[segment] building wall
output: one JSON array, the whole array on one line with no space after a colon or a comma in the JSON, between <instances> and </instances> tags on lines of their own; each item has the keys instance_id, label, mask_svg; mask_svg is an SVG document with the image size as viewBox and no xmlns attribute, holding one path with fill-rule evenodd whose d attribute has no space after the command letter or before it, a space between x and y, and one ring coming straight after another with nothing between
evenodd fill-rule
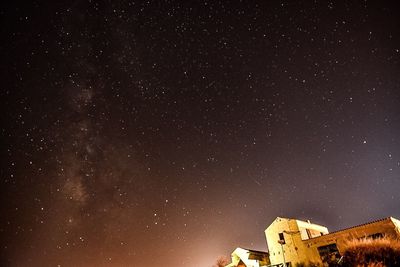
<instances>
[{"instance_id":1,"label":"building wall","mask_svg":"<svg viewBox=\"0 0 400 267\"><path fill-rule=\"evenodd\" d=\"M240 261L237 266L238 267L248 267L242 262L244 261Z\"/></svg>"},{"instance_id":2,"label":"building wall","mask_svg":"<svg viewBox=\"0 0 400 267\"><path fill-rule=\"evenodd\" d=\"M394 218L391 217L391 219L396 228L397 236L400 237L400 220L398 220Z\"/></svg>"},{"instance_id":3,"label":"building wall","mask_svg":"<svg viewBox=\"0 0 400 267\"><path fill-rule=\"evenodd\" d=\"M251 250L241 248L237 248L232 252L231 257L231 263L225 266L228 267L238 267L242 266L249 267L264 267L270 264L269 260L268 253L259 251Z\"/></svg>"},{"instance_id":4,"label":"building wall","mask_svg":"<svg viewBox=\"0 0 400 267\"><path fill-rule=\"evenodd\" d=\"M311 238L320 237L318 236L329 234L329 232L327 228L323 226L315 224L312 223L308 221L306 222L298 220L296 220L297 224L298 225L302 240L306 240Z\"/></svg>"},{"instance_id":5,"label":"building wall","mask_svg":"<svg viewBox=\"0 0 400 267\"><path fill-rule=\"evenodd\" d=\"M303 239L307 239L311 236L317 236L328 233L328 228L318 225L293 219L280 218L278 217L265 231L269 252L271 265L283 263L282 247L284 252L285 262L290 262L293 266L297 263L304 262L308 262L312 252L307 248L303 242ZM286 243L282 245L278 242L282 236L282 234L285 242Z\"/></svg>"},{"instance_id":6,"label":"building wall","mask_svg":"<svg viewBox=\"0 0 400 267\"><path fill-rule=\"evenodd\" d=\"M400 238L400 221L393 218L388 218L362 225L357 226L332 233L329 233L327 228L323 226L293 219L282 218L278 217L272 223L265 231L271 265L275 265L283 263L283 250L286 264L290 262L293 266L299 263L320 263L327 265L327 261L332 260L333 263L338 260L345 250L348 240L362 238L372 238L386 236L396 238ZM282 247L278 240L284 240Z\"/></svg>"},{"instance_id":7,"label":"building wall","mask_svg":"<svg viewBox=\"0 0 400 267\"><path fill-rule=\"evenodd\" d=\"M346 248L347 242L352 239L355 239L376 236L380 236L380 234L394 238L399 237L399 230L391 219L388 218L383 220L347 229L332 233L328 235L310 239L304 241L305 245L311 252L309 253L311 258L315 261L317 260L321 261L320 256L318 251L318 247L326 246L332 244L336 244L340 254L343 254Z\"/></svg>"}]
</instances>

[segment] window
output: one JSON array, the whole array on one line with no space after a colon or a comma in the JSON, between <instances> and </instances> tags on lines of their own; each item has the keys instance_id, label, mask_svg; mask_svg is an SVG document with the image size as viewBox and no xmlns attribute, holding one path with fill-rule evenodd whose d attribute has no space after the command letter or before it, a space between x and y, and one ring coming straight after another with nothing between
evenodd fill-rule
<instances>
[{"instance_id":1,"label":"window","mask_svg":"<svg viewBox=\"0 0 400 267\"><path fill-rule=\"evenodd\" d=\"M333 244L325 245L327 246L322 246L318 247L318 251L321 256L327 254L334 252L337 252L338 251L337 246L334 242Z\"/></svg>"},{"instance_id":2,"label":"window","mask_svg":"<svg viewBox=\"0 0 400 267\"><path fill-rule=\"evenodd\" d=\"M335 243L319 247L317 248L321 259L324 264L325 262L329 266L336 264L340 257L341 256Z\"/></svg>"},{"instance_id":3,"label":"window","mask_svg":"<svg viewBox=\"0 0 400 267\"><path fill-rule=\"evenodd\" d=\"M372 234L368 236L367 237L367 238L374 239L379 239L383 238L383 234L381 233L376 233Z\"/></svg>"},{"instance_id":4,"label":"window","mask_svg":"<svg viewBox=\"0 0 400 267\"><path fill-rule=\"evenodd\" d=\"M277 241L281 244L285 244L284 234L283 233L279 233L279 241Z\"/></svg>"}]
</instances>

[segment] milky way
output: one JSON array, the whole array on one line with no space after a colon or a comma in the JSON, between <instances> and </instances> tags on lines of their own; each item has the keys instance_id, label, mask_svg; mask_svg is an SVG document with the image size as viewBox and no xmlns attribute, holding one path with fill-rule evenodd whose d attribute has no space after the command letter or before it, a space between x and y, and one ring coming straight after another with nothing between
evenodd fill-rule
<instances>
[{"instance_id":1,"label":"milky way","mask_svg":"<svg viewBox=\"0 0 400 267\"><path fill-rule=\"evenodd\" d=\"M278 216L308 219L334 230L388 216L400 217L400 30L399 8L396 2L340 1L257 1L209 1L78 1L71 3L35 2L2 4L1 9L1 169L0 266L212 266L219 255L228 256L237 246L267 251L263 230Z\"/></svg>"}]
</instances>

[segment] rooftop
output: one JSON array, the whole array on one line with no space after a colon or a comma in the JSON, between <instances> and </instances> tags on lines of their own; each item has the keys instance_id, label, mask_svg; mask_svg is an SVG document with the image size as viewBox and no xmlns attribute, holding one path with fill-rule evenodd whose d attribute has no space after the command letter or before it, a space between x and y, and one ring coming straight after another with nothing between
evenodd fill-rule
<instances>
[{"instance_id":1,"label":"rooftop","mask_svg":"<svg viewBox=\"0 0 400 267\"><path fill-rule=\"evenodd\" d=\"M328 236L334 234L344 231L360 227L376 223L386 221L391 221L392 217L387 217L385 218L384 218L372 221L366 223L353 226L346 228L331 232L328 234L323 235L321 236L310 238L311 239L315 239Z\"/></svg>"}]
</instances>

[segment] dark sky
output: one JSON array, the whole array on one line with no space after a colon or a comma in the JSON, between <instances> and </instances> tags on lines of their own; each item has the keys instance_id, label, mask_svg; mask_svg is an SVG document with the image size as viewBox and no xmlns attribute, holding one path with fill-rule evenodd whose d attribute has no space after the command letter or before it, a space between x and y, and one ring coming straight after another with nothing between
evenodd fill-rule
<instances>
[{"instance_id":1,"label":"dark sky","mask_svg":"<svg viewBox=\"0 0 400 267\"><path fill-rule=\"evenodd\" d=\"M229 255L237 246L262 250L267 250L263 230L278 216L312 220L334 230L389 216L400 218L400 7L395 1L200 1L81 1L30 1L1 3L0 65L1 91L0 266L211 266L219 255Z\"/></svg>"}]
</instances>

